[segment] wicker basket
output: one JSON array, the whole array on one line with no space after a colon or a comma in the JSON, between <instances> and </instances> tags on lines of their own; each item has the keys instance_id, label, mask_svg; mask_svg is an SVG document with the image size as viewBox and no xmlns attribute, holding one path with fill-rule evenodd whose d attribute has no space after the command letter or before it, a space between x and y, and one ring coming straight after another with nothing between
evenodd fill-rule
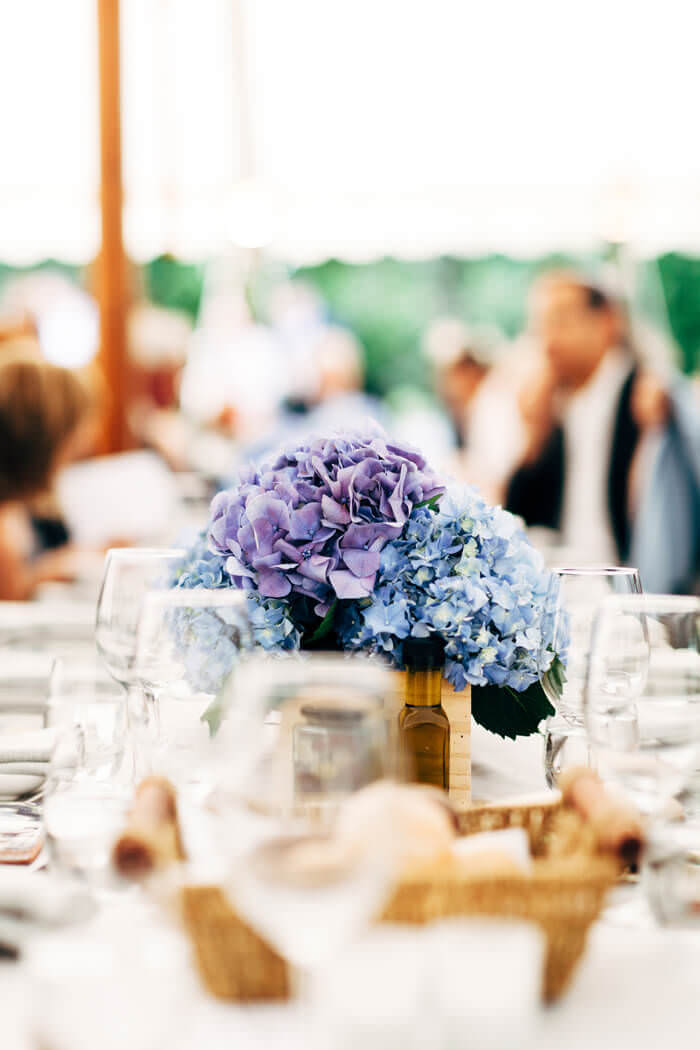
<instances>
[{"instance_id":1,"label":"wicker basket","mask_svg":"<svg viewBox=\"0 0 700 1050\"><path fill-rule=\"evenodd\" d=\"M495 878L468 874L457 868L442 868L407 876L398 887L381 918L393 922L424 923L442 917L473 915L520 918L536 922L546 935L547 951L543 985L544 998L551 1001L563 993L585 948L588 929L599 913L606 893L619 871L613 860L582 851L563 856L550 855L550 844L556 837L557 820L564 815L558 802L503 806L477 805L460 817L464 834L515 826L527 829L534 858L532 874L513 874ZM183 892L183 913L196 952L199 968L207 987L217 997L239 1001L284 999L290 994L290 983L286 964L272 948L238 918L219 887L186 887Z\"/></svg>"},{"instance_id":2,"label":"wicker basket","mask_svg":"<svg viewBox=\"0 0 700 1050\"><path fill-rule=\"evenodd\" d=\"M290 994L290 977L286 962L234 912L222 890L213 886L189 886L182 890L182 909L186 926L194 945L200 973L209 991L218 998L243 1002L286 999Z\"/></svg>"}]
</instances>

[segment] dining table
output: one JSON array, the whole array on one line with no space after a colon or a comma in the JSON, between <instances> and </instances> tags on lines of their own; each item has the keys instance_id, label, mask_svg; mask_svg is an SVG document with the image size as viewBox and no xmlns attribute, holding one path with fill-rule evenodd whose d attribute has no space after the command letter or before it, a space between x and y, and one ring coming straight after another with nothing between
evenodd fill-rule
<instances>
[{"instance_id":1,"label":"dining table","mask_svg":"<svg viewBox=\"0 0 700 1050\"><path fill-rule=\"evenodd\" d=\"M534 1024L518 1040L517 1046L535 1046L540 1050L658 1050L662 1047L694 1047L700 1039L700 926L664 927L652 921L626 923L615 913L604 910L590 930L586 951L565 994L557 1003L539 1008ZM138 1050L138 1045L119 1041L117 1017L148 1018L149 1013L170 1011L177 1022L163 1029L146 1050L230 1050L305 1050L308 1046L308 1013L300 1003L241 1005L214 1000L198 981L190 944L174 917L155 907L144 889L133 887L100 902L97 914L82 933L70 930L71 945L84 936L86 948L92 946L99 958L99 946L115 936L128 944L129 932L137 930L142 943L152 925L154 941L168 945L145 987L128 977L128 950L124 954L124 975L117 974L107 1004L114 1014L105 1015L106 1007L91 1018L90 984L81 973L71 985L69 957L63 985L75 999L74 1009L85 1009L85 1035L95 1031L83 1044L102 1050L123 1045ZM475 799L497 801L545 792L542 735L507 740L472 725L472 794ZM0 1048L11 1050L81 1050L78 1045L69 1047L36 1024L42 1016L45 985L30 951L0 962ZM55 934L55 949L60 957L62 933ZM464 1047L474 1046L465 1030ZM508 987L501 990L507 1006Z\"/></svg>"}]
</instances>

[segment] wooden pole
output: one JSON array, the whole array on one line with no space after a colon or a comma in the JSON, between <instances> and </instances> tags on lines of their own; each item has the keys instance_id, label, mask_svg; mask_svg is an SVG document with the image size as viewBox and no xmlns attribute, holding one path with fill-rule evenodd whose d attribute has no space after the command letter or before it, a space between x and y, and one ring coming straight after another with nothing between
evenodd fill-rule
<instances>
[{"instance_id":1,"label":"wooden pole","mask_svg":"<svg viewBox=\"0 0 700 1050\"><path fill-rule=\"evenodd\" d=\"M98 268L98 295L100 314L100 359L109 391L106 409L105 432L106 450L113 452L123 449L127 442L126 416L128 389L126 331L127 299L127 271L123 240L122 205L119 0L97 0L98 26L100 139L101 197L101 249Z\"/></svg>"}]
</instances>

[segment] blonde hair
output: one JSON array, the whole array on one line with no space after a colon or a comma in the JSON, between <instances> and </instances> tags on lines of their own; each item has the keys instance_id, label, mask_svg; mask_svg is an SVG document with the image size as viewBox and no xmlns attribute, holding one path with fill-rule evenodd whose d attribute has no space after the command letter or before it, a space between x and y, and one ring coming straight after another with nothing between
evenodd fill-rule
<instances>
[{"instance_id":1,"label":"blonde hair","mask_svg":"<svg viewBox=\"0 0 700 1050\"><path fill-rule=\"evenodd\" d=\"M32 496L48 487L57 456L64 444L92 409L93 399L88 384L74 372L39 359L33 354L0 353L0 502Z\"/></svg>"}]
</instances>

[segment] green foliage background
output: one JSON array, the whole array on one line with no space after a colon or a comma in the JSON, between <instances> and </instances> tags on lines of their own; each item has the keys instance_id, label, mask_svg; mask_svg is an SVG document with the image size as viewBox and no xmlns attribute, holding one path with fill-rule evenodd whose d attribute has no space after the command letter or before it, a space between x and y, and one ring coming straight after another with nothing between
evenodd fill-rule
<instances>
[{"instance_id":1,"label":"green foliage background","mask_svg":"<svg viewBox=\"0 0 700 1050\"><path fill-rule=\"evenodd\" d=\"M398 385L427 387L426 367L420 353L420 338L427 324L437 316L447 314L460 317L468 323L493 325L511 338L524 326L528 288L538 271L554 266L571 265L594 269L611 253L603 249L590 257L554 255L532 260L513 259L499 254L472 260L446 257L423 261L404 261L388 258L365 264L352 264L334 260L292 271L279 262L262 264L251 283L248 294L256 314L264 318L270 287L282 276L295 276L315 285L327 305L330 319L353 329L366 351L367 389L382 396ZM671 253L636 265L637 296L633 307L654 324L665 323L664 313L681 351L680 365L686 373L700 370L700 259ZM158 304L185 310L194 320L200 308L205 267L162 256L142 267L138 282L146 296ZM49 261L38 268L55 268L80 281L81 271ZM17 270L0 264L0 285Z\"/></svg>"}]
</instances>

